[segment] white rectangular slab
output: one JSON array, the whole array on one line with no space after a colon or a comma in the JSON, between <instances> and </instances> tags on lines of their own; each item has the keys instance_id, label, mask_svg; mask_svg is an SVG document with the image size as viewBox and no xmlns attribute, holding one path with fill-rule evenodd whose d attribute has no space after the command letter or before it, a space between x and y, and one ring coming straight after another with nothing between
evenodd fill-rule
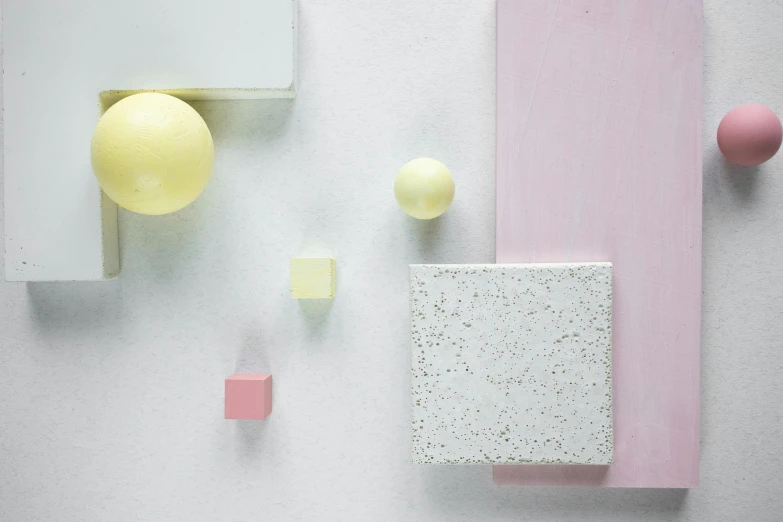
<instances>
[{"instance_id":1,"label":"white rectangular slab","mask_svg":"<svg viewBox=\"0 0 783 522\"><path fill-rule=\"evenodd\" d=\"M413 420L412 433L414 462L424 464L610 464L613 457L611 347L612 303L612 268L610 263L574 263L566 264L494 265L410 265L410 280Z\"/></svg>"},{"instance_id":2,"label":"white rectangular slab","mask_svg":"<svg viewBox=\"0 0 783 522\"><path fill-rule=\"evenodd\" d=\"M100 0L6 0L3 6L5 143L5 268L8 281L63 280L98 280L115 276L119 270L116 205L103 197L90 168L89 148L92 132L101 110L123 96L142 90L160 90L189 100L285 97L294 97L296 69L296 4L294 0L224 0L220 2L173 0L139 0L132 3Z\"/></svg>"}]
</instances>

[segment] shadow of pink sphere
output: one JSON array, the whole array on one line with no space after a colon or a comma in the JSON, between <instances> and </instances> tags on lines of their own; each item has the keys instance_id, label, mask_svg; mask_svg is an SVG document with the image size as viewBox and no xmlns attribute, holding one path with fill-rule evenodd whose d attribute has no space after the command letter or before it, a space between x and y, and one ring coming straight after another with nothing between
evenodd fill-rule
<instances>
[{"instance_id":1,"label":"shadow of pink sphere","mask_svg":"<svg viewBox=\"0 0 783 522\"><path fill-rule=\"evenodd\" d=\"M783 128L779 119L769 108L759 104L744 104L733 109L724 116L718 128L717 135L718 147L729 162L744 166L752 166L760 164L772 158L780 148L783 137Z\"/></svg>"}]
</instances>

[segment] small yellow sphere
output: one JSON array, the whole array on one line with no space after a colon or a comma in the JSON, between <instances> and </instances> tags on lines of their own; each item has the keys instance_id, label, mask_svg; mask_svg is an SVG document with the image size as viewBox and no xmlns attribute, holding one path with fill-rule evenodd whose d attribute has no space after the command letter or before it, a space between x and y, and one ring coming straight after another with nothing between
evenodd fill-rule
<instances>
[{"instance_id":1,"label":"small yellow sphere","mask_svg":"<svg viewBox=\"0 0 783 522\"><path fill-rule=\"evenodd\" d=\"M109 108L100 119L93 134L91 149L91 159L93 170L103 191L120 206L137 213L155 215L165 214L177 211L194 201L202 192L210 178L214 161L214 147L212 137L204 120L190 105L175 97L157 93L141 93L124 98Z\"/></svg>"},{"instance_id":2,"label":"small yellow sphere","mask_svg":"<svg viewBox=\"0 0 783 522\"><path fill-rule=\"evenodd\" d=\"M419 219L433 219L444 213L453 201L455 193L455 184L447 167L434 159L420 158L412 161L403 166L397 175L394 186L395 197L402 210L412 217Z\"/></svg>"}]
</instances>

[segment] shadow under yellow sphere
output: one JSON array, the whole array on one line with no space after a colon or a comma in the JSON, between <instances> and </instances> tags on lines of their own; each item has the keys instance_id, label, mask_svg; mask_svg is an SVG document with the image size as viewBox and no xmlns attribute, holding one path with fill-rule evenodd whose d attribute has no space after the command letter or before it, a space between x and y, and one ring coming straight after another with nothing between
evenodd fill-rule
<instances>
[{"instance_id":1,"label":"shadow under yellow sphere","mask_svg":"<svg viewBox=\"0 0 783 522\"><path fill-rule=\"evenodd\" d=\"M414 218L425 220L436 218L445 212L452 203L455 193L455 184L447 167L434 159L420 158L412 161L403 166L397 175L394 186L395 197L402 210Z\"/></svg>"},{"instance_id":2,"label":"shadow under yellow sphere","mask_svg":"<svg viewBox=\"0 0 783 522\"><path fill-rule=\"evenodd\" d=\"M110 107L100 119L93 134L91 149L91 160L94 173L103 191L120 206L137 213L153 215L167 214L181 209L195 200L202 192L210 178L214 162L214 147L212 137L204 120L190 105L175 97L157 93L140 93L125 98Z\"/></svg>"}]
</instances>

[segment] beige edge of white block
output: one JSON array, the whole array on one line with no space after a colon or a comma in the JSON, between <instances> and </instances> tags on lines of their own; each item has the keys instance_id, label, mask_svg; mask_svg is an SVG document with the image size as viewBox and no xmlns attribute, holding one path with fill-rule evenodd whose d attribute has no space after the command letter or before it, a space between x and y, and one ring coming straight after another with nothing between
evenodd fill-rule
<instances>
[{"instance_id":1,"label":"beige edge of white block","mask_svg":"<svg viewBox=\"0 0 783 522\"><path fill-rule=\"evenodd\" d=\"M296 85L297 0L224 0L220 2L175 0L136 0L131 10L126 3L91 0L38 0L7 0L3 1L5 166L5 276L8 281L104 280L119 275L117 206L103 195L90 167L90 139L100 113L117 100L139 91L161 91L189 100L294 98Z\"/></svg>"}]
</instances>

